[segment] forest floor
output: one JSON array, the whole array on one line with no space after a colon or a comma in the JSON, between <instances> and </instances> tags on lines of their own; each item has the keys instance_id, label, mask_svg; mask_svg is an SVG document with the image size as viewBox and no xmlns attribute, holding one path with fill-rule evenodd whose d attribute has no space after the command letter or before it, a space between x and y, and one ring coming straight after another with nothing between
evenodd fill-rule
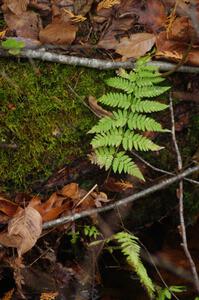
<instances>
[{"instance_id":1,"label":"forest floor","mask_svg":"<svg viewBox=\"0 0 199 300\"><path fill-rule=\"evenodd\" d=\"M98 98L110 90L104 81L115 74L114 70L103 71L36 60L20 58L21 50L11 44L2 51L18 51L18 57L0 58L0 242L14 215L31 205L37 207L44 223L65 216L81 213L89 209L102 208L120 199L144 190L169 177L163 172L158 172L157 168L176 174L178 170L175 150L171 140L171 135L158 134L155 139L164 147L162 151L146 153L135 159L144 174L146 182L141 182L133 177L106 172L90 163L88 156L91 152L91 136L88 132L99 118L95 115L102 113L102 107L88 101L89 97ZM99 239L104 239L119 231L134 232L142 244L141 256L153 281L164 288L171 286L185 286L187 291L175 294L175 299L194 300L198 295L195 290L189 264L181 246L181 229L179 225L178 204L179 192L178 185L174 184L165 190L159 191L136 202L100 215L93 214L74 222L70 220L63 225L50 227L42 232L33 248L26 244L23 246L32 249L19 258L19 244L16 236L5 242L16 249L0 246L0 298L5 300L14 299L39 299L114 300L149 299L146 292L135 275L125 261L119 250L112 253L112 248L99 244L89 245ZM121 62L135 59L148 52L155 46L155 58L166 58L177 62L184 59L193 66L198 66L198 38L190 1L180 1L175 7L175 1L117 1L109 7L100 7L100 1L73 1L57 2L52 5L50 0L42 4L38 1L18 1L14 10L12 5L15 1L3 1L0 29L1 40L16 37L18 42L23 42L23 50L38 50L43 47L54 53L101 59L108 61ZM199 87L197 74L174 73L165 80L172 88L176 135L183 161L183 169L193 166L199 159ZM199 219L198 184L184 182L184 214L186 223L189 249L199 272L199 256L198 239ZM155 115L165 128L171 128L171 116L169 110ZM31 230L25 231L26 241L34 237L37 228L30 224ZM168 104L168 95L163 95L161 99ZM195 173L192 177L196 182L199 178L199 174ZM29 222L36 223L35 215ZM187 47L191 48L184 58ZM156 298L160 300L170 298Z\"/></svg>"}]
</instances>

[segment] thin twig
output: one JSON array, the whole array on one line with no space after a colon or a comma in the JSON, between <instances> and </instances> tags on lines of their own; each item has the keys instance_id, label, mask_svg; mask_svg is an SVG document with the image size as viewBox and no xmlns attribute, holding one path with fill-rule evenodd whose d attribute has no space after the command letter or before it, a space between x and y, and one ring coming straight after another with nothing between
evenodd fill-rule
<instances>
[{"instance_id":1,"label":"thin twig","mask_svg":"<svg viewBox=\"0 0 199 300\"><path fill-rule=\"evenodd\" d=\"M46 51L45 48L40 48L38 49L26 49L22 50L18 57L30 59L39 59L45 61L53 62L75 66L82 66L86 67L99 69L103 70L110 69L119 69L117 68L131 69L135 67L135 63L132 61L119 62L115 61L109 61L100 59L96 59L80 57L66 55L54 53L55 52ZM149 65L156 66L162 71L172 70L177 64L160 61L152 61L147 64ZM176 72L195 73L199 73L199 68L190 66L181 66ZM0 57L12 57L6 50L0 49Z\"/></svg>"},{"instance_id":2,"label":"thin twig","mask_svg":"<svg viewBox=\"0 0 199 300\"><path fill-rule=\"evenodd\" d=\"M75 206L75 208L79 206L91 193L95 190L98 185L96 183L88 192Z\"/></svg>"},{"instance_id":3,"label":"thin twig","mask_svg":"<svg viewBox=\"0 0 199 300\"><path fill-rule=\"evenodd\" d=\"M180 233L182 237L182 246L185 254L189 262L191 269L191 271L193 275L195 288L196 288L197 292L199 292L199 279L194 261L193 260L190 252L188 248L187 238L185 222L184 217L184 212L183 185L183 180L180 180L179 185L179 197L178 195L179 201L179 207L180 227ZM170 106L171 120L172 126L171 130L172 134L172 138L177 158L178 170L181 171L182 169L182 159L180 151L178 145L175 132L175 123L174 116L173 103L171 93L169 97L170 101Z\"/></svg>"},{"instance_id":4,"label":"thin twig","mask_svg":"<svg viewBox=\"0 0 199 300\"><path fill-rule=\"evenodd\" d=\"M167 171L163 169L157 167L153 165L144 159L138 154L134 151L131 151L132 154L141 161L147 166L154 170L155 171L165 174L170 175L175 175L175 173ZM199 185L199 181L198 181L188 178L185 177L184 180L189 181L187 182L193 183L197 185Z\"/></svg>"},{"instance_id":5,"label":"thin twig","mask_svg":"<svg viewBox=\"0 0 199 300\"><path fill-rule=\"evenodd\" d=\"M81 213L77 213L63 217L57 219L52 221L47 222L43 224L43 229L51 228L52 227L62 225L69 222L77 220L81 218L84 218L94 214L100 213L114 209L117 207L130 203L147 196L153 193L163 189L179 181L185 177L199 171L199 165L196 166L192 167L191 167L187 169L181 173L165 180L142 191L141 191L130 196L117 201L117 202L98 208L94 209L90 209L82 212Z\"/></svg>"}]
</instances>

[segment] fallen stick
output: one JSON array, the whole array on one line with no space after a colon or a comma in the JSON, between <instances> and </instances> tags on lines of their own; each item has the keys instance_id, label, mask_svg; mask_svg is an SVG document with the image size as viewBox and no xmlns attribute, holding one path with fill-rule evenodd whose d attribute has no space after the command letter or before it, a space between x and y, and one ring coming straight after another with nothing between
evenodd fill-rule
<instances>
[{"instance_id":1,"label":"fallen stick","mask_svg":"<svg viewBox=\"0 0 199 300\"><path fill-rule=\"evenodd\" d=\"M55 52L46 51L45 48L41 48L37 49L23 49L17 57L25 58L30 59L39 59L44 61L53 62L75 66L80 66L99 69L103 70L110 69L117 69L122 68L127 69L131 69L135 67L135 63L132 61L119 62L113 61L109 61L100 59L96 59L80 57L66 55L54 53ZM162 61L151 61L147 65L157 66L160 71L169 71L175 68L176 64ZM185 66L185 65L178 68L176 72L195 73L199 73L199 67ZM0 57L14 57L6 51L0 48Z\"/></svg>"},{"instance_id":2,"label":"fallen stick","mask_svg":"<svg viewBox=\"0 0 199 300\"><path fill-rule=\"evenodd\" d=\"M199 165L195 166L187 169L181 173L165 180L157 184L137 193L130 196L122 199L110 204L99 208L93 209L91 209L63 217L57 219L52 221L47 222L43 224L43 229L47 229L55 226L59 226L67 223L73 221L75 221L81 218L87 217L94 214L99 213L100 213L111 210L115 208L135 201L143 197L145 197L153 193L163 189L171 185L172 184L181 180L185 177L195 172L199 171Z\"/></svg>"}]
</instances>

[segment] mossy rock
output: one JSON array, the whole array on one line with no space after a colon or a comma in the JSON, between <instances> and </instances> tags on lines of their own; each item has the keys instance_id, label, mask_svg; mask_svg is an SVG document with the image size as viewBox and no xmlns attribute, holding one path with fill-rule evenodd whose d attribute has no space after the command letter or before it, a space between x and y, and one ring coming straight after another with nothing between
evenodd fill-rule
<instances>
[{"instance_id":1,"label":"mossy rock","mask_svg":"<svg viewBox=\"0 0 199 300\"><path fill-rule=\"evenodd\" d=\"M1 103L0 114L0 144L16 144L18 149L6 148L0 148L0 174L1 190L22 190L30 188L32 183L39 179L45 180L54 170L66 163L87 153L90 140L90 136L86 134L96 121L95 117L84 104L84 99L89 95L100 96L105 88L103 78L111 75L106 73L93 70L48 63L0 60L1 67L0 94Z\"/></svg>"}]
</instances>

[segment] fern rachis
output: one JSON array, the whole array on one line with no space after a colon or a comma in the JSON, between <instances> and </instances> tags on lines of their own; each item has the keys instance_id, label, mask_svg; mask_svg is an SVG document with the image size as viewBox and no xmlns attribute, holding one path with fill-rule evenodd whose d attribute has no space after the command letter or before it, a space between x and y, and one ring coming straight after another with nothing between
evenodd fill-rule
<instances>
[{"instance_id":1,"label":"fern rachis","mask_svg":"<svg viewBox=\"0 0 199 300\"><path fill-rule=\"evenodd\" d=\"M113 107L115 109L112 113L111 117L105 117L99 120L98 124L93 127L89 132L96 135L91 141L94 151L91 161L108 170L111 166L114 172L124 172L132 175L144 180L143 176L139 169L129 156L127 151L134 149L140 151L157 151L163 148L159 146L143 135L142 132L150 131L161 132L168 132L169 130L163 128L161 124L148 115L151 113L161 111L167 108L169 105L150 99L160 95L167 91L170 87L157 85L164 80L160 75L156 67L146 65L147 59L143 58L138 60L134 71L127 72L121 69L118 73L118 77L111 78L107 80L107 84L112 87L122 90L124 92L110 92L100 97L98 101L105 105Z\"/></svg>"}]
</instances>

